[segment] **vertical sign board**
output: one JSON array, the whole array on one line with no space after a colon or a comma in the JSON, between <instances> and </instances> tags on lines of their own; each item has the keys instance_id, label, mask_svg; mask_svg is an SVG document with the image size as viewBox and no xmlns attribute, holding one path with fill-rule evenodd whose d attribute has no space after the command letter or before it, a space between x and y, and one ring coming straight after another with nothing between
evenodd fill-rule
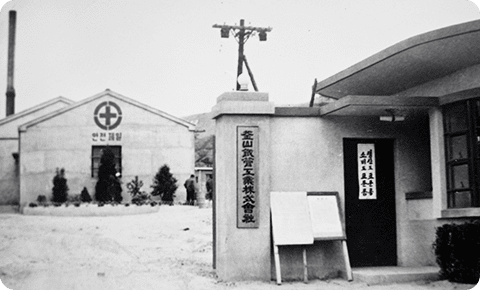
<instances>
[{"instance_id":1,"label":"vertical sign board","mask_svg":"<svg viewBox=\"0 0 480 290\"><path fill-rule=\"evenodd\" d=\"M258 228L259 224L258 193L259 175L258 169L259 165L259 136L258 134L259 128L255 126L238 126L237 129L237 228Z\"/></svg>"},{"instance_id":2,"label":"vertical sign board","mask_svg":"<svg viewBox=\"0 0 480 290\"><path fill-rule=\"evenodd\" d=\"M270 199L273 239L274 245L302 245L313 244L314 240L312 229L312 223L310 217L309 206L307 200L307 192L271 192Z\"/></svg>"},{"instance_id":3,"label":"vertical sign board","mask_svg":"<svg viewBox=\"0 0 480 290\"><path fill-rule=\"evenodd\" d=\"M313 244L314 240L306 192L271 192L270 198L272 229L274 248L274 255L276 274L277 284L281 284L280 256L278 246L296 245L309 245ZM308 282L307 263L307 255L305 246L303 246L303 253L304 275L304 281Z\"/></svg>"},{"instance_id":4,"label":"vertical sign board","mask_svg":"<svg viewBox=\"0 0 480 290\"><path fill-rule=\"evenodd\" d=\"M327 192L323 193L309 192L307 196L313 232L313 236L315 240L333 240L337 239L342 240L346 239L344 228L344 225L340 211L340 207L338 197L338 193L334 192Z\"/></svg>"},{"instance_id":5,"label":"vertical sign board","mask_svg":"<svg viewBox=\"0 0 480 290\"><path fill-rule=\"evenodd\" d=\"M376 182L375 159L375 149L374 144L369 143L367 144L363 143L359 143L357 149L358 172L359 192L359 199L376 199Z\"/></svg>"},{"instance_id":6,"label":"vertical sign board","mask_svg":"<svg viewBox=\"0 0 480 290\"><path fill-rule=\"evenodd\" d=\"M272 228L274 247L274 254L277 284L281 284L280 258L279 253L278 246L299 245L312 245L314 241L329 240L336 240L341 241L347 277L350 282L353 278L348 255L348 251L346 241L345 228L341 212L338 192L271 192L270 197ZM304 281L308 282L306 246L303 249Z\"/></svg>"}]
</instances>

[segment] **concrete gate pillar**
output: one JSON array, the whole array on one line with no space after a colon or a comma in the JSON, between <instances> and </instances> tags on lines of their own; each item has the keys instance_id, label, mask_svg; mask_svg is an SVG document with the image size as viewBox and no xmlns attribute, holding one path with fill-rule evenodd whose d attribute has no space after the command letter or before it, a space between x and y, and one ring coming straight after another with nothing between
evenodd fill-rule
<instances>
[{"instance_id":1,"label":"concrete gate pillar","mask_svg":"<svg viewBox=\"0 0 480 290\"><path fill-rule=\"evenodd\" d=\"M240 91L232 91L220 95L217 99L217 104L212 108L213 117L216 121L215 134L215 194L214 217L214 255L218 279L222 281L259 280L269 281L271 277L270 192L270 170L269 166L270 152L270 117L274 114L275 108L273 103L269 102L267 93ZM253 164L241 159L250 148L254 148ZM255 177L254 194L248 189L251 184L242 178L250 174ZM254 204L255 208L249 208L248 200ZM246 135L252 133L253 143Z\"/></svg>"}]
</instances>

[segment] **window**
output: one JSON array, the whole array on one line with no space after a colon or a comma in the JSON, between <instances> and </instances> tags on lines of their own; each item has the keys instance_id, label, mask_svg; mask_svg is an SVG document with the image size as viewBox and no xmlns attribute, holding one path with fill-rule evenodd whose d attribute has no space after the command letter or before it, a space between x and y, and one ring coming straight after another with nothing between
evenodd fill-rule
<instances>
[{"instance_id":1,"label":"window","mask_svg":"<svg viewBox=\"0 0 480 290\"><path fill-rule=\"evenodd\" d=\"M444 123L447 181L448 207L453 208L480 207L480 98L450 104L444 107Z\"/></svg>"},{"instance_id":2,"label":"window","mask_svg":"<svg viewBox=\"0 0 480 290\"><path fill-rule=\"evenodd\" d=\"M92 157L91 176L93 177L97 177L98 175L98 171L100 164L100 160L104 149L108 147L114 154L115 158L115 163L117 172L121 173L122 171L121 160L121 146L92 146Z\"/></svg>"}]
</instances>

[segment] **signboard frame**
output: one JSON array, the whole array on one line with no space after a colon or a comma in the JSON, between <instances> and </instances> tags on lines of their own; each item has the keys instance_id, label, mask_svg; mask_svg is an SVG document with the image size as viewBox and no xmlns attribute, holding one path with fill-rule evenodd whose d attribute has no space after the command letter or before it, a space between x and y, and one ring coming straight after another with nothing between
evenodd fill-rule
<instances>
[{"instance_id":1,"label":"signboard frame","mask_svg":"<svg viewBox=\"0 0 480 290\"><path fill-rule=\"evenodd\" d=\"M341 230L342 234L337 236L323 236L319 237L314 235L314 240L316 241L333 240L346 240L346 235L344 217L340 204L340 200L338 192L307 192L307 198L309 205L312 200L313 199L309 199L309 197L320 196L333 197L335 198L336 208L336 213L339 221L341 225ZM311 211L310 210L310 214L312 221L312 226L314 221L313 215L317 214L317 215L322 213L315 213Z\"/></svg>"},{"instance_id":2,"label":"signboard frame","mask_svg":"<svg viewBox=\"0 0 480 290\"><path fill-rule=\"evenodd\" d=\"M237 156L237 212L237 228L250 229L259 228L259 186L259 126L237 126L236 134L237 138L236 152Z\"/></svg>"},{"instance_id":3,"label":"signboard frame","mask_svg":"<svg viewBox=\"0 0 480 290\"><path fill-rule=\"evenodd\" d=\"M303 247L303 260L304 280L305 284L308 281L306 245L310 244L312 239L314 244L316 241L340 241L342 244L343 257L348 281L353 281L353 276L349 259L346 238L344 217L341 209L339 196L338 192L271 192L271 211L272 227L274 254L275 268L277 284L281 285L281 276L279 246L299 245L300 243ZM274 197L277 193L282 193L282 195L286 195L291 194L292 196L297 195L297 201L300 194L303 193L302 198L305 198L304 203L306 203L305 209L307 212L301 215L309 215L310 231L305 231L301 234L309 235L310 237L304 237L298 240L292 239L290 243L284 241L286 240L276 241L276 233L283 228L272 221L275 219L282 220L282 218L274 217L274 215L281 215L282 211L278 209L280 203L273 202ZM312 212L310 204L315 199L308 197L333 197L336 204L335 208L333 212L341 227L341 234L332 236L327 235L315 237L313 223L319 220L318 218L312 219L312 215L319 215L323 212ZM283 226L284 229L291 229L291 224L287 227ZM272 205L274 205L278 208L274 211ZM317 201L322 201L321 199Z\"/></svg>"},{"instance_id":4,"label":"signboard frame","mask_svg":"<svg viewBox=\"0 0 480 290\"><path fill-rule=\"evenodd\" d=\"M309 212L309 207L306 192L271 192L270 195L271 218L273 241L275 246L282 245L309 245L314 243L313 233L311 225L311 218ZM290 199L295 200L295 202L291 202Z\"/></svg>"}]
</instances>

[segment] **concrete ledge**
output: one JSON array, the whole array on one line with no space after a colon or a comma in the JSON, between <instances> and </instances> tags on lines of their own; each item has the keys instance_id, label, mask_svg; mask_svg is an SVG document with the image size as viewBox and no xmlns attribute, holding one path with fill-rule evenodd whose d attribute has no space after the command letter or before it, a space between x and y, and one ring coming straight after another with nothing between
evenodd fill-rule
<instances>
[{"instance_id":1,"label":"concrete ledge","mask_svg":"<svg viewBox=\"0 0 480 290\"><path fill-rule=\"evenodd\" d=\"M155 213L159 211L159 206L144 205L140 206L135 205L131 205L127 207L124 205L111 206L113 205L105 205L101 207L95 204L83 204L78 207L71 205L67 207L64 205L58 207L52 206L45 207L41 206L33 207L23 207L22 212L25 215L57 216L109 216L132 215L140 214Z\"/></svg>"},{"instance_id":2,"label":"concrete ledge","mask_svg":"<svg viewBox=\"0 0 480 290\"><path fill-rule=\"evenodd\" d=\"M0 205L0 213L19 213L19 205Z\"/></svg>"},{"instance_id":3,"label":"concrete ledge","mask_svg":"<svg viewBox=\"0 0 480 290\"><path fill-rule=\"evenodd\" d=\"M432 199L433 197L433 195L431 191L421 191L417 192L406 192L405 194L405 198L406 200L425 199Z\"/></svg>"},{"instance_id":4,"label":"concrete ledge","mask_svg":"<svg viewBox=\"0 0 480 290\"><path fill-rule=\"evenodd\" d=\"M273 103L269 102L251 101L253 102L243 101L223 101L218 103L212 109L212 118L214 119L222 115L273 115L275 112L275 107Z\"/></svg>"},{"instance_id":5,"label":"concrete ledge","mask_svg":"<svg viewBox=\"0 0 480 290\"><path fill-rule=\"evenodd\" d=\"M269 98L268 93L262 92L237 91L233 91L231 92L226 92L217 97L217 103L225 101L255 101L268 102Z\"/></svg>"},{"instance_id":6,"label":"concrete ledge","mask_svg":"<svg viewBox=\"0 0 480 290\"><path fill-rule=\"evenodd\" d=\"M431 266L429 267L378 267L356 268L352 269L354 281L357 282L363 282L369 285L385 284L402 283L406 283L416 281L434 281L439 279L439 268Z\"/></svg>"},{"instance_id":7,"label":"concrete ledge","mask_svg":"<svg viewBox=\"0 0 480 290\"><path fill-rule=\"evenodd\" d=\"M480 217L480 208L449 208L451 209L446 209L441 211L441 218L465 218L476 217Z\"/></svg>"},{"instance_id":8,"label":"concrete ledge","mask_svg":"<svg viewBox=\"0 0 480 290\"><path fill-rule=\"evenodd\" d=\"M320 107L276 107L275 110L275 116L285 116L292 117L290 116L297 117L319 117L320 115Z\"/></svg>"}]
</instances>

